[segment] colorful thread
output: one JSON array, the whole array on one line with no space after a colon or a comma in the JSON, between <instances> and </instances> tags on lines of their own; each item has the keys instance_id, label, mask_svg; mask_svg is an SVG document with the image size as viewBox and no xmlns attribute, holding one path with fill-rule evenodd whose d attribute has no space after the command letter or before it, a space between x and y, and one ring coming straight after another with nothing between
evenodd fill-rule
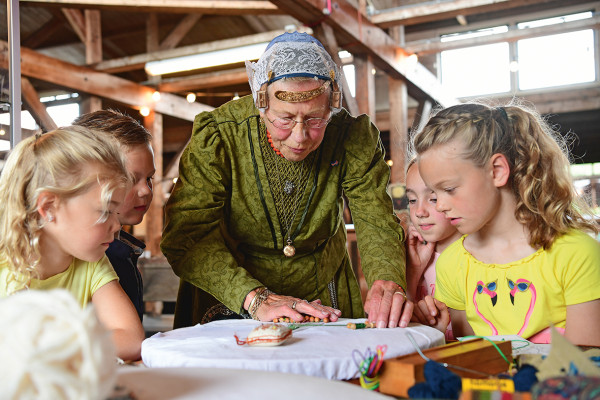
<instances>
[{"instance_id":1,"label":"colorful thread","mask_svg":"<svg viewBox=\"0 0 600 400\"><path fill-rule=\"evenodd\" d=\"M378 373L383 363L384 356L387 349L387 345L378 345L375 352L372 352L368 347L364 356L356 348L352 353L354 361L359 371L360 375L359 379L361 387L375 391L379 391L379 377Z\"/></svg>"}]
</instances>

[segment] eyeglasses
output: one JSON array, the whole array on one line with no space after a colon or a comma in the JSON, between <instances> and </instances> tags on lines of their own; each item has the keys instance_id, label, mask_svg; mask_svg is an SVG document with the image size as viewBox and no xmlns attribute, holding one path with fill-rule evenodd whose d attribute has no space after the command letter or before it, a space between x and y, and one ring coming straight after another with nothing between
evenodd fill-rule
<instances>
[{"instance_id":1,"label":"eyeglasses","mask_svg":"<svg viewBox=\"0 0 600 400\"><path fill-rule=\"evenodd\" d=\"M302 123L307 127L313 129L323 128L327 125L331 118L326 119L322 118L309 118L302 121L298 121L290 118L277 118L273 120L267 118L276 128L284 130L292 130L297 123Z\"/></svg>"}]
</instances>

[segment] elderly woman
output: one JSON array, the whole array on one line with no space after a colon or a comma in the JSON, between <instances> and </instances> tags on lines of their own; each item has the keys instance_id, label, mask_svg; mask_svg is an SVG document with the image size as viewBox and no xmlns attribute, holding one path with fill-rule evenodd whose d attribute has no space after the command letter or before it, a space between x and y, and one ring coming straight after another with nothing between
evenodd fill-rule
<instances>
[{"instance_id":1,"label":"elderly woman","mask_svg":"<svg viewBox=\"0 0 600 400\"><path fill-rule=\"evenodd\" d=\"M341 108L340 72L320 42L307 34L285 33L272 41L257 63L247 63L252 96L230 102L212 111L199 114L195 120L191 139L181 159L180 175L166 207L166 223L161 248L175 272L181 279L175 314L175 328L220 319L250 317L264 322L284 316L300 322L304 314L328 319L368 317L380 327L407 326L414 306L405 297L405 262L402 229L393 211L392 203L386 191L389 173L378 131L367 116L353 117ZM342 194L348 198L357 234L362 267L370 287L364 308L358 283L351 266L347 249Z\"/></svg>"}]
</instances>

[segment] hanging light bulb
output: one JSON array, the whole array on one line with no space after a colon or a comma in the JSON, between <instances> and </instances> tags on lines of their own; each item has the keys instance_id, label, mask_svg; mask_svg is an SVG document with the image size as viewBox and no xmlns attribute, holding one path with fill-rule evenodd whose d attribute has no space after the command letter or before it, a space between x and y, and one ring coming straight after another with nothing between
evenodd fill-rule
<instances>
[{"instance_id":1,"label":"hanging light bulb","mask_svg":"<svg viewBox=\"0 0 600 400\"><path fill-rule=\"evenodd\" d=\"M147 117L150 113L150 109L148 107L144 106L140 108L140 114L145 117Z\"/></svg>"},{"instance_id":2,"label":"hanging light bulb","mask_svg":"<svg viewBox=\"0 0 600 400\"><path fill-rule=\"evenodd\" d=\"M187 93L186 100L190 103L191 103L195 102L196 98L196 97L195 93L189 93L188 95Z\"/></svg>"},{"instance_id":3,"label":"hanging light bulb","mask_svg":"<svg viewBox=\"0 0 600 400\"><path fill-rule=\"evenodd\" d=\"M158 102L160 100L161 96L160 92L159 91L155 91L152 95L152 97L153 101Z\"/></svg>"}]
</instances>

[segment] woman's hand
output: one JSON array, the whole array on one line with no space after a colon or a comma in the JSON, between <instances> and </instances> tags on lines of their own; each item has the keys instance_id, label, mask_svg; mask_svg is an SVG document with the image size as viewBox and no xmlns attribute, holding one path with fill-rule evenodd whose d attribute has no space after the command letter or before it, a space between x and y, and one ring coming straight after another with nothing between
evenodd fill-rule
<instances>
[{"instance_id":1,"label":"woman's hand","mask_svg":"<svg viewBox=\"0 0 600 400\"><path fill-rule=\"evenodd\" d=\"M365 310L368 316L368 320L375 323L377 328L385 328L406 327L411 319L414 305L412 301L408 300L405 292L399 285L392 281L376 280L368 291L365 306Z\"/></svg>"},{"instance_id":2,"label":"woman's hand","mask_svg":"<svg viewBox=\"0 0 600 400\"><path fill-rule=\"evenodd\" d=\"M322 319L327 318L331 321L337 321L342 311L323 305L319 299L309 302L305 300L293 297L271 293L262 303L256 311L257 318L261 321L272 321L276 318L287 317L296 322L300 322L304 321L303 315L308 315Z\"/></svg>"},{"instance_id":3,"label":"woman's hand","mask_svg":"<svg viewBox=\"0 0 600 400\"><path fill-rule=\"evenodd\" d=\"M445 303L435 299L428 294L424 299L418 302L413 314L413 320L422 324L431 326L445 333L450 322L450 313Z\"/></svg>"}]
</instances>

